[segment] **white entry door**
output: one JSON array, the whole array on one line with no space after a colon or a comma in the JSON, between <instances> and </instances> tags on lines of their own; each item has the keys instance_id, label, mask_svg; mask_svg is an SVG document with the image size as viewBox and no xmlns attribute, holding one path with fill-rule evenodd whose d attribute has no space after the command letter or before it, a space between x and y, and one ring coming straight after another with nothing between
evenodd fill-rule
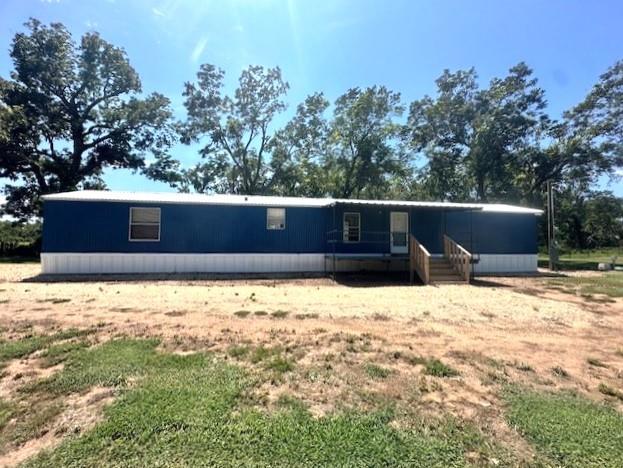
<instances>
[{"instance_id":1,"label":"white entry door","mask_svg":"<svg viewBox=\"0 0 623 468\"><path fill-rule=\"evenodd\" d=\"M390 212L390 250L392 254L408 253L409 227L408 212Z\"/></svg>"}]
</instances>

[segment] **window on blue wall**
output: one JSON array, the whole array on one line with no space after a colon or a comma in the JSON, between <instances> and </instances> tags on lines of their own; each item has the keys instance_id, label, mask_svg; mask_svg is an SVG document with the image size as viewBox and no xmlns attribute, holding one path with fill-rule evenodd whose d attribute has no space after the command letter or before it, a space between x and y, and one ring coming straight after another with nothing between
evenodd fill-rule
<instances>
[{"instance_id":1,"label":"window on blue wall","mask_svg":"<svg viewBox=\"0 0 623 468\"><path fill-rule=\"evenodd\" d=\"M360 226L360 213L344 213L343 218L343 242L359 242L361 233Z\"/></svg>"},{"instance_id":2,"label":"window on blue wall","mask_svg":"<svg viewBox=\"0 0 623 468\"><path fill-rule=\"evenodd\" d=\"M130 209L129 238L130 241L160 241L160 218L161 220L160 208L132 207Z\"/></svg>"},{"instance_id":3,"label":"window on blue wall","mask_svg":"<svg viewBox=\"0 0 623 468\"><path fill-rule=\"evenodd\" d=\"M267 208L267 230L281 230L285 229L286 223L286 215L285 208Z\"/></svg>"}]
</instances>

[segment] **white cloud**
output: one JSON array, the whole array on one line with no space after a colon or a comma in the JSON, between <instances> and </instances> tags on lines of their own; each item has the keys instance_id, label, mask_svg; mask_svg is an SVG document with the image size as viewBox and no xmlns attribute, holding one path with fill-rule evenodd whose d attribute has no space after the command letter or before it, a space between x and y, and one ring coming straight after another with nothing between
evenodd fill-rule
<instances>
[{"instance_id":1,"label":"white cloud","mask_svg":"<svg viewBox=\"0 0 623 468\"><path fill-rule=\"evenodd\" d=\"M153 9L152 7L152 13L157 16L161 17L165 17L167 16L163 11L159 9L154 7Z\"/></svg>"},{"instance_id":2,"label":"white cloud","mask_svg":"<svg viewBox=\"0 0 623 468\"><path fill-rule=\"evenodd\" d=\"M197 43L194 48L192 52L190 57L192 62L197 62L203 53L208 41L207 37L202 37Z\"/></svg>"},{"instance_id":3,"label":"white cloud","mask_svg":"<svg viewBox=\"0 0 623 468\"><path fill-rule=\"evenodd\" d=\"M84 24L89 29L93 29L98 27L98 22L89 20L86 20Z\"/></svg>"},{"instance_id":4,"label":"white cloud","mask_svg":"<svg viewBox=\"0 0 623 468\"><path fill-rule=\"evenodd\" d=\"M47 3L49 4L56 3L60 3L61 0L39 0L43 3Z\"/></svg>"}]
</instances>

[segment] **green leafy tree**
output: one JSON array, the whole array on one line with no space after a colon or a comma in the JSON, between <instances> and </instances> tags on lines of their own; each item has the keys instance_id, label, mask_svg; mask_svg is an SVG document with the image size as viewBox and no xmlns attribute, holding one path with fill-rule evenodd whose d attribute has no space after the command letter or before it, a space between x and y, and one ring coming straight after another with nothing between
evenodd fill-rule
<instances>
[{"instance_id":1,"label":"green leafy tree","mask_svg":"<svg viewBox=\"0 0 623 468\"><path fill-rule=\"evenodd\" d=\"M80 188L105 187L101 177L105 168L142 168L147 151L159 155L166 151L171 141L169 100L158 93L141 98L141 84L124 51L108 43L96 33L86 33L77 45L63 24L57 23L46 26L33 19L26 24L29 32L15 34L10 52L14 67L9 80L0 78L0 175L14 182L4 187L7 197L6 212L23 220L40 214L39 198L43 194Z\"/></svg>"},{"instance_id":2,"label":"green leafy tree","mask_svg":"<svg viewBox=\"0 0 623 468\"><path fill-rule=\"evenodd\" d=\"M470 199L470 184L466 183L468 177L465 162L470 150L473 136L473 123L476 116L478 91L476 71L473 69L452 73L446 69L436 81L438 96L434 99L428 96L413 102L410 106L408 120L405 129L405 136L411 147L417 153L422 153L427 161L419 176L424 192L435 199L456 201Z\"/></svg>"},{"instance_id":3,"label":"green leafy tree","mask_svg":"<svg viewBox=\"0 0 623 468\"><path fill-rule=\"evenodd\" d=\"M620 246L623 239L623 199L614 196L611 192L594 192L586 202L586 210L585 229L587 233L589 247Z\"/></svg>"},{"instance_id":4,"label":"green leafy tree","mask_svg":"<svg viewBox=\"0 0 623 468\"><path fill-rule=\"evenodd\" d=\"M470 199L485 201L491 199L515 199L519 196L515 188L514 179L517 169L521 164L521 155L536 144L548 120L543 110L546 105L543 92L532 77L532 71L523 62L510 69L507 77L493 79L487 89L479 89L475 69L451 73L447 69L437 81L438 94L436 98L426 97L411 104L405 134L412 148L425 156L428 162L422 173L426 185L436 198L456 201Z\"/></svg>"},{"instance_id":5,"label":"green leafy tree","mask_svg":"<svg viewBox=\"0 0 623 468\"><path fill-rule=\"evenodd\" d=\"M572 138L585 142L595 148L594 163L597 173L606 173L612 175L616 169L623 164L623 61L618 61L603 74L582 102L564 114L568 131Z\"/></svg>"},{"instance_id":6,"label":"green leafy tree","mask_svg":"<svg viewBox=\"0 0 623 468\"><path fill-rule=\"evenodd\" d=\"M393 92L382 86L374 86L366 89L354 88L350 89L336 100L333 119L330 126L329 149L325 158L328 181L328 192L334 196L345 198L386 198L392 179L397 176L406 176L408 172L406 157L399 147L399 138L401 126L394 120L404 112L399 93Z\"/></svg>"},{"instance_id":7,"label":"green leafy tree","mask_svg":"<svg viewBox=\"0 0 623 468\"><path fill-rule=\"evenodd\" d=\"M324 115L330 103L324 98L323 93L316 93L309 96L297 108L295 116L287 123L285 127L276 133L271 145L272 155L271 165L272 171L275 175L272 180L271 191L277 194L289 196L300 196L319 197L327 195L328 188L325 173L324 161L329 150L328 143L329 123Z\"/></svg>"},{"instance_id":8,"label":"green leafy tree","mask_svg":"<svg viewBox=\"0 0 623 468\"><path fill-rule=\"evenodd\" d=\"M280 68L266 69L260 66L251 66L242 72L233 97L223 95L223 71L210 64L200 66L196 83L186 82L184 92L187 120L180 126L184 143L207 141L200 152L205 161L188 170L180 170L176 162L166 158L158 160L150 174L161 178L184 190L192 189L199 192L210 191L249 194L267 193L277 169L271 161L270 152L272 136L271 125L276 115L284 111L287 106L283 100L289 86L282 78Z\"/></svg>"},{"instance_id":9,"label":"green leafy tree","mask_svg":"<svg viewBox=\"0 0 623 468\"><path fill-rule=\"evenodd\" d=\"M33 256L37 254L40 248L41 234L41 222L25 223L21 223L17 222L0 220L0 254L10 255Z\"/></svg>"}]
</instances>

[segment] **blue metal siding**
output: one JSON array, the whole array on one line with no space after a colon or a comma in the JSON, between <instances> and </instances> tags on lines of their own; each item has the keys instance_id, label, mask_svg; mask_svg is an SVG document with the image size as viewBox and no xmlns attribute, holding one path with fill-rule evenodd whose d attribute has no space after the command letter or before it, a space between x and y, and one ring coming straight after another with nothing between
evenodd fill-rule
<instances>
[{"instance_id":1,"label":"blue metal siding","mask_svg":"<svg viewBox=\"0 0 623 468\"><path fill-rule=\"evenodd\" d=\"M389 232L391 210L410 212L410 230L431 253L443 253L442 239L445 232L474 253L489 254L532 254L537 253L536 216L528 214L491 213L435 209L339 204L334 208L286 207L286 230L266 230L266 207L223 205L146 204L140 203L58 201L46 201L44 205L43 252L116 252L197 253L320 253L333 251L333 245L327 243L328 233L331 229L339 230L339 242L335 244L336 253L390 253ZM131 206L156 206L161 208L161 240L157 242L129 242L128 237L129 210ZM360 212L362 237L360 243L341 243L343 212Z\"/></svg>"},{"instance_id":2,"label":"blue metal siding","mask_svg":"<svg viewBox=\"0 0 623 468\"><path fill-rule=\"evenodd\" d=\"M434 209L413 209L410 224L411 228L411 232L419 242L423 244L430 253L443 253L443 247L442 241L445 228L445 214L442 210Z\"/></svg>"},{"instance_id":3,"label":"blue metal siding","mask_svg":"<svg viewBox=\"0 0 623 468\"><path fill-rule=\"evenodd\" d=\"M161 204L101 202L46 201L44 205L43 252L127 252L190 253L321 253L326 250L327 210L323 208L286 207L286 228L282 230L266 230L266 207L246 206ZM159 242L129 242L128 237L129 210L131 206L149 206L161 208L161 234Z\"/></svg>"},{"instance_id":4,"label":"blue metal siding","mask_svg":"<svg viewBox=\"0 0 623 468\"><path fill-rule=\"evenodd\" d=\"M355 205L340 204L335 207L335 223L334 228L337 232L338 242L335 246L337 253L384 253L389 252L390 248L389 241L389 211L384 207L378 207L366 205ZM360 242L342 243L343 224L343 219L344 213L360 213ZM334 215L331 211L330 217ZM327 208L332 211L334 208ZM331 244L328 249L332 249Z\"/></svg>"},{"instance_id":5,"label":"blue metal siding","mask_svg":"<svg viewBox=\"0 0 623 468\"><path fill-rule=\"evenodd\" d=\"M344 212L360 212L361 222L361 241L357 243L336 243L336 253L390 253L389 235L390 221L390 213L394 211L410 213L410 231L433 254L443 254L443 238L444 232L474 253L491 254L533 254L537 252L536 224L536 216L531 214L518 214L439 209L435 208L419 208L375 206L352 204L338 204L335 209L335 224L330 223L339 233L340 241Z\"/></svg>"},{"instance_id":6,"label":"blue metal siding","mask_svg":"<svg viewBox=\"0 0 623 468\"><path fill-rule=\"evenodd\" d=\"M537 254L537 246L536 216L531 214L520 214L485 212L448 212L446 218L446 226L448 235L474 253L483 254Z\"/></svg>"}]
</instances>

